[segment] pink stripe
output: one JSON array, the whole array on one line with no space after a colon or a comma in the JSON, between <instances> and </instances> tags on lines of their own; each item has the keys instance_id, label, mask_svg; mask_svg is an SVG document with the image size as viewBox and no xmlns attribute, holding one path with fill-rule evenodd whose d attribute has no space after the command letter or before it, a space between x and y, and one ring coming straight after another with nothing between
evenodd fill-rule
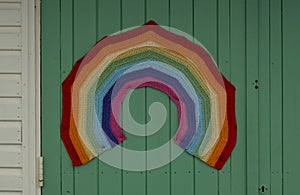
<instances>
[{"instance_id":1,"label":"pink stripe","mask_svg":"<svg viewBox=\"0 0 300 195\"><path fill-rule=\"evenodd\" d=\"M184 137L187 132L188 127L187 112L186 106L183 102L181 97L178 94L174 88L165 83L164 82L152 77L145 77L137 79L129 81L131 82L126 82L122 87L116 94L114 98L112 100L112 108L111 108L114 116L111 117L112 130L114 133L120 131L119 127L121 126L117 125L117 121L119 121L119 116L121 104L123 100L127 94L129 90L141 87L148 86L159 89L169 95L173 101L174 101L177 106L178 109L179 125L178 129L174 138L175 144L178 139L178 143ZM168 87L171 89L169 90L167 89L163 85ZM173 97L175 93L176 97ZM172 91L172 93L171 94L170 90ZM113 129L116 128L118 129Z\"/></svg>"}]
</instances>

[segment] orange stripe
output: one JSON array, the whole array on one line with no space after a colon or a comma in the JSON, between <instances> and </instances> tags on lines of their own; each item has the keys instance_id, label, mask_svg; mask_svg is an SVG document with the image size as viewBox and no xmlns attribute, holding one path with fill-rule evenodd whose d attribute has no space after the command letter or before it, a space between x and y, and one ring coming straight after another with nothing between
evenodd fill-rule
<instances>
[{"instance_id":1,"label":"orange stripe","mask_svg":"<svg viewBox=\"0 0 300 195\"><path fill-rule=\"evenodd\" d=\"M69 135L73 145L79 157L82 164L86 163L87 162L91 159L91 155L90 155L86 152L85 148L77 131L77 128L74 121L72 108L71 106L70 119L70 124Z\"/></svg>"},{"instance_id":2,"label":"orange stripe","mask_svg":"<svg viewBox=\"0 0 300 195\"><path fill-rule=\"evenodd\" d=\"M217 144L215 144L213 151L209 157L207 161L208 164L212 166L214 166L218 160L227 143L228 139L228 131L229 133L228 125L228 121L227 116L226 114L222 130L219 138Z\"/></svg>"}]
</instances>

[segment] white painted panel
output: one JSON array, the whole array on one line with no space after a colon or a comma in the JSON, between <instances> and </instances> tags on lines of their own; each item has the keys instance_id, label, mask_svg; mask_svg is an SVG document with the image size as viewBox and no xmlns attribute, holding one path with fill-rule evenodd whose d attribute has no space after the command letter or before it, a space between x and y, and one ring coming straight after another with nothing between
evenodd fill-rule
<instances>
[{"instance_id":1,"label":"white painted panel","mask_svg":"<svg viewBox=\"0 0 300 195\"><path fill-rule=\"evenodd\" d=\"M19 51L0 51L0 73L21 73L21 52Z\"/></svg>"},{"instance_id":2,"label":"white painted panel","mask_svg":"<svg viewBox=\"0 0 300 195\"><path fill-rule=\"evenodd\" d=\"M11 191L18 191L22 190L22 174L21 169L17 168L0 168L0 191L10 190Z\"/></svg>"},{"instance_id":3,"label":"white painted panel","mask_svg":"<svg viewBox=\"0 0 300 195\"><path fill-rule=\"evenodd\" d=\"M0 145L0 167L18 167L22 166L22 156L21 145Z\"/></svg>"},{"instance_id":4,"label":"white painted panel","mask_svg":"<svg viewBox=\"0 0 300 195\"><path fill-rule=\"evenodd\" d=\"M0 26L20 26L21 22L21 4L19 3L0 3Z\"/></svg>"},{"instance_id":5,"label":"white painted panel","mask_svg":"<svg viewBox=\"0 0 300 195\"><path fill-rule=\"evenodd\" d=\"M17 3L22 1L20 0L0 0L0 2L9 3Z\"/></svg>"},{"instance_id":6,"label":"white painted panel","mask_svg":"<svg viewBox=\"0 0 300 195\"><path fill-rule=\"evenodd\" d=\"M0 144L20 144L21 142L21 122L0 122Z\"/></svg>"},{"instance_id":7,"label":"white painted panel","mask_svg":"<svg viewBox=\"0 0 300 195\"><path fill-rule=\"evenodd\" d=\"M0 27L0 49L6 50L5 49L9 50L12 49L17 49L15 50L21 49L21 40L20 31L20 27Z\"/></svg>"},{"instance_id":8,"label":"white painted panel","mask_svg":"<svg viewBox=\"0 0 300 195\"><path fill-rule=\"evenodd\" d=\"M17 96L21 96L21 75L19 74L0 74L0 97L5 97L10 96L8 97Z\"/></svg>"},{"instance_id":9,"label":"white painted panel","mask_svg":"<svg viewBox=\"0 0 300 195\"><path fill-rule=\"evenodd\" d=\"M6 191L8 192L0 192L0 195L22 195L22 192L12 192Z\"/></svg>"},{"instance_id":10,"label":"white painted panel","mask_svg":"<svg viewBox=\"0 0 300 195\"><path fill-rule=\"evenodd\" d=\"M0 98L0 120L20 120L21 118L21 98Z\"/></svg>"}]
</instances>

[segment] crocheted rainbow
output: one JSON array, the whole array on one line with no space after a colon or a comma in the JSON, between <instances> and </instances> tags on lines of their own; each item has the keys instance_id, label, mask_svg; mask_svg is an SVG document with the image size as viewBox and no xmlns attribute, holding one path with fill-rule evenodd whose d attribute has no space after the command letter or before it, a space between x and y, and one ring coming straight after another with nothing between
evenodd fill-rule
<instances>
[{"instance_id":1,"label":"crocheted rainbow","mask_svg":"<svg viewBox=\"0 0 300 195\"><path fill-rule=\"evenodd\" d=\"M159 26L152 20L144 25L129 31L101 39L85 56L78 60L69 75L62 84L63 102L61 129L61 136L74 166L78 166L88 162L126 139L121 126L118 122L121 104L129 90L142 87L151 87L166 93L177 104L179 126L173 141L189 153L199 158L214 168L221 169L229 157L236 143L235 88L219 71L213 59L203 46L196 44L181 36L170 32Z\"/></svg>"}]
</instances>

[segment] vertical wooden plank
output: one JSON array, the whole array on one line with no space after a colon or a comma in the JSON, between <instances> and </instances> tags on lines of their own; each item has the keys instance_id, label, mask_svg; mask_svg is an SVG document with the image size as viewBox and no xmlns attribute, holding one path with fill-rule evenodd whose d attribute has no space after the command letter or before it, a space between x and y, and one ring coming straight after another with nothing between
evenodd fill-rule
<instances>
[{"instance_id":1,"label":"vertical wooden plank","mask_svg":"<svg viewBox=\"0 0 300 195\"><path fill-rule=\"evenodd\" d=\"M225 77L230 80L230 70L231 66L230 55L231 50L230 45L230 1L228 0L218 0L218 6L217 4L218 12L218 53L218 58L217 62L220 70ZM222 195L231 195L231 157L230 157L224 166L219 172L219 190L219 194Z\"/></svg>"},{"instance_id":2,"label":"vertical wooden plank","mask_svg":"<svg viewBox=\"0 0 300 195\"><path fill-rule=\"evenodd\" d=\"M98 40L105 36L109 35L118 31L121 30L121 0L112 0L108 1L106 0L102 0L97 2L97 38ZM108 194L113 195L120 195L122 192L122 170L111 166L100 160L98 163L99 165L98 169L99 179L98 187L99 195L104 195ZM120 168L122 163L121 155L121 151L114 156L115 160L119 162ZM103 155L111 155L110 152L112 151L106 151Z\"/></svg>"},{"instance_id":3,"label":"vertical wooden plank","mask_svg":"<svg viewBox=\"0 0 300 195\"><path fill-rule=\"evenodd\" d=\"M109 0L111 1L103 0L98 0L97 3L97 40L99 40L103 37L119 31L121 30L121 0Z\"/></svg>"},{"instance_id":4,"label":"vertical wooden plank","mask_svg":"<svg viewBox=\"0 0 300 195\"><path fill-rule=\"evenodd\" d=\"M176 195L183 194L190 195L194 194L194 176L195 174L193 157L186 152L183 152L177 159L171 162L171 194ZM176 0L172 0L170 3L170 26L178 29L187 33L191 35L193 34L193 1L191 0L184 1ZM177 130L178 126L178 114L177 108L173 102L171 102L171 110L170 108L171 114L171 135L174 135ZM173 150L173 146L171 149L171 155Z\"/></svg>"},{"instance_id":5,"label":"vertical wooden plank","mask_svg":"<svg viewBox=\"0 0 300 195\"><path fill-rule=\"evenodd\" d=\"M282 195L282 131L282 28L281 21L282 23L281 8L281 0L274 0L270 2L270 61L271 65L270 70L270 81L271 79L270 88L270 100L271 134L270 138L271 146L271 174L270 193L273 195Z\"/></svg>"},{"instance_id":6,"label":"vertical wooden plank","mask_svg":"<svg viewBox=\"0 0 300 195\"><path fill-rule=\"evenodd\" d=\"M259 3L259 21L258 25L259 31L259 82L259 108L258 112L259 118L259 180L259 186L263 186L269 189L270 183L270 78L269 45L269 0L260 0ZM261 193L266 194L270 194L270 190L261 189Z\"/></svg>"},{"instance_id":7,"label":"vertical wooden plank","mask_svg":"<svg viewBox=\"0 0 300 195\"><path fill-rule=\"evenodd\" d=\"M258 171L259 161L259 130L258 132L259 125L258 102L258 71L259 55L258 48L259 44L258 35L258 26L259 22L258 13L258 0L254 0L252 1L247 1L246 18L246 39L247 73L246 77L247 87L247 150L247 193L252 195L258 194L258 187L259 183L258 179L259 175L259 169Z\"/></svg>"},{"instance_id":8,"label":"vertical wooden plank","mask_svg":"<svg viewBox=\"0 0 300 195\"><path fill-rule=\"evenodd\" d=\"M61 2L61 13L60 17L61 25L61 43L60 48L61 48L60 52L61 58L61 83L63 82L71 70L73 63L73 29L73 0L65 0ZM67 152L63 143L61 141L61 170L62 168L61 175L61 188L62 194L74 194L73 187L74 181L74 177L73 166L70 158ZM62 96L60 99L62 100Z\"/></svg>"},{"instance_id":9,"label":"vertical wooden plank","mask_svg":"<svg viewBox=\"0 0 300 195\"><path fill-rule=\"evenodd\" d=\"M218 39L217 32L218 25L217 24L218 16L217 9L218 3L217 5L217 0L198 0L194 2L194 34L195 38L201 42L209 52L215 60L216 58L217 60L217 43Z\"/></svg>"},{"instance_id":10,"label":"vertical wooden plank","mask_svg":"<svg viewBox=\"0 0 300 195\"><path fill-rule=\"evenodd\" d=\"M169 107L169 97L164 93L149 87L146 90L146 98L147 112L152 104L158 102L163 104L167 112L166 120L164 124L160 130L151 136L147 136L146 145L146 151L152 150L154 151L169 141L170 137L170 126L169 121L170 123L169 116L170 112ZM151 170L147 171L147 195L166 194L170 194L170 165L168 164L161 167ZM169 149L163 156L149 155L146 156L146 162L147 168L153 167L153 162L161 161L159 160L163 159L168 162L170 161L169 156L170 158L170 146ZM151 119L147 113L147 122ZM146 126L146 131L150 130L150 126ZM160 113L155 113L158 114Z\"/></svg>"},{"instance_id":11,"label":"vertical wooden plank","mask_svg":"<svg viewBox=\"0 0 300 195\"><path fill-rule=\"evenodd\" d=\"M45 185L42 189L43 195L61 194L61 189L60 185L61 181L60 152L60 109L60 54L59 50L60 46L60 0L52 0L50 1L42 1L41 6L42 18L41 16L42 23L41 27L42 34L41 36L42 40L41 45L42 59L41 57L42 66L41 70L42 74L41 93L42 102L41 111L42 120L41 124L42 130L42 136L41 140L42 146L42 154L44 157L45 163L44 167L45 181Z\"/></svg>"},{"instance_id":12,"label":"vertical wooden plank","mask_svg":"<svg viewBox=\"0 0 300 195\"><path fill-rule=\"evenodd\" d=\"M140 0L122 0L122 11L121 9L122 15L122 28L125 29L130 27L134 27L142 25L144 22L145 24L145 2Z\"/></svg>"},{"instance_id":13,"label":"vertical wooden plank","mask_svg":"<svg viewBox=\"0 0 300 195\"><path fill-rule=\"evenodd\" d=\"M169 24L169 0L146 0L146 20L152 20L156 21L159 25L168 26Z\"/></svg>"},{"instance_id":14,"label":"vertical wooden plank","mask_svg":"<svg viewBox=\"0 0 300 195\"><path fill-rule=\"evenodd\" d=\"M217 27L218 29L217 21L218 17L217 8L217 0L210 1L212 0L200 0L195 2L194 25L195 30L194 34L195 38L201 42L206 48L210 53L214 59L217 59L218 54L217 53L217 43L218 39L217 32L218 32ZM197 160L195 163L195 171L197 172L195 180L196 185L195 186L195 193L199 194L204 192L208 194L215 195L218 193L218 174L217 170Z\"/></svg>"},{"instance_id":15,"label":"vertical wooden plank","mask_svg":"<svg viewBox=\"0 0 300 195\"><path fill-rule=\"evenodd\" d=\"M246 88L247 88L246 81L246 72L247 74L246 65L246 47L245 43L246 35L245 27L246 23L245 16L246 9L245 0L230 0L230 48L231 70L231 82L235 85L236 89L236 114L238 131L237 136L237 142L235 147L231 156L231 195L237 195L246 194L247 184L246 175L247 177L246 168L246 129L247 125L246 120L246 104L247 99Z\"/></svg>"},{"instance_id":16,"label":"vertical wooden plank","mask_svg":"<svg viewBox=\"0 0 300 195\"><path fill-rule=\"evenodd\" d=\"M96 42L96 2L95 0L87 1L89 2L82 0L74 0L73 4L74 30L74 61L75 61L82 57Z\"/></svg>"},{"instance_id":17,"label":"vertical wooden plank","mask_svg":"<svg viewBox=\"0 0 300 195\"><path fill-rule=\"evenodd\" d=\"M138 26L142 25L145 21L145 2L140 0L122 0L122 30L131 27ZM140 194L146 194L146 171L129 171L123 170L123 182L122 180L123 187L123 195ZM146 92L145 88L135 89L132 94L130 100L130 110L133 117L136 121L144 125L146 121L146 116L142 113L146 113ZM130 134L125 131L127 138L122 147L134 150L145 151L146 147L146 141L145 137L138 136ZM128 163L133 163L133 159L127 155L123 154L123 167L127 166ZM137 163L141 165L144 163L146 169L146 152L143 158L139 158ZM123 124L127 122L124 120Z\"/></svg>"},{"instance_id":18,"label":"vertical wooden plank","mask_svg":"<svg viewBox=\"0 0 300 195\"><path fill-rule=\"evenodd\" d=\"M80 0L74 0L74 8L73 12L74 20L74 46L73 44L74 50L74 62L83 56L96 42L96 5L95 0L88 1ZM97 164L98 160L97 158L84 165L74 168L75 173L74 184L74 194L80 195L83 194L89 194L93 195L98 193L98 172L97 174L98 169Z\"/></svg>"},{"instance_id":19,"label":"vertical wooden plank","mask_svg":"<svg viewBox=\"0 0 300 195\"><path fill-rule=\"evenodd\" d=\"M288 0L284 0L283 3L283 70L283 160L283 169L284 173L283 178L283 194L300 194L299 182L300 168L299 170L300 159L299 155L295 155L295 151L300 147L299 137L300 137L299 125L300 107L299 101L300 95L300 91L297 85L299 76L298 73L300 68L297 62L299 57L300 43L300 26L298 20L300 16L299 9L300 1Z\"/></svg>"},{"instance_id":20,"label":"vertical wooden plank","mask_svg":"<svg viewBox=\"0 0 300 195\"><path fill-rule=\"evenodd\" d=\"M123 172L123 195L140 194L146 194L146 182L147 184L146 177L146 142L144 136L139 136L128 133L129 129L124 129L124 132L127 138L126 142L123 143L123 148L131 150L140 152L140 156L131 156L127 153L123 153L122 158L122 165L125 170ZM129 106L130 112L132 116L135 121L141 124L146 124L146 88L140 88L134 90L130 97L129 101ZM132 167L132 165L135 165L135 170L126 170L126 167ZM123 120L124 127L128 121ZM141 131L146 131L146 129L141 129ZM123 116L125 112L124 110Z\"/></svg>"},{"instance_id":21,"label":"vertical wooden plank","mask_svg":"<svg viewBox=\"0 0 300 195\"><path fill-rule=\"evenodd\" d=\"M169 104L170 98L164 93L150 87L146 87L146 98L147 112L152 103L159 102L163 104L167 111L167 116L166 120L164 124L160 130L154 134L146 137L146 151L157 149L166 143L170 140L170 110ZM147 172L147 194L150 195L164 194L166 195L170 194L170 165L169 164ZM146 20L152 20L156 21L160 25L168 26L169 22L169 0L152 0L150 1L146 1ZM146 158L147 169L156 161L161 159L170 158L170 146L168 152L161 156L151 156L147 155ZM149 121L151 119L148 113L145 121ZM146 131L150 131L150 127L146 126Z\"/></svg>"}]
</instances>

